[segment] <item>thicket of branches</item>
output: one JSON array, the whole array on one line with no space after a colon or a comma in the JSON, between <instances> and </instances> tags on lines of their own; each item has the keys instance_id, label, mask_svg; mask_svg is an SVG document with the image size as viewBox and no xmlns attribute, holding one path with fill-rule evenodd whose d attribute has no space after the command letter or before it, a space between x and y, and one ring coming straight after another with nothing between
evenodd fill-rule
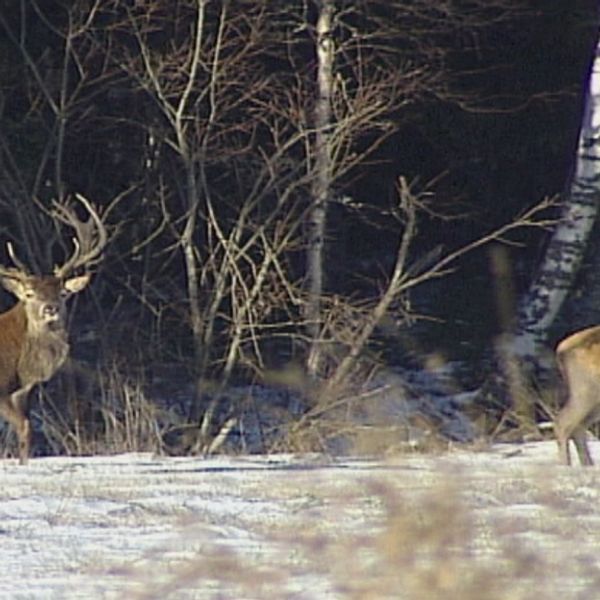
<instances>
[{"instance_id":1,"label":"thicket of branches","mask_svg":"<svg viewBox=\"0 0 600 600\"><path fill-rule=\"evenodd\" d=\"M312 335L306 311L306 223L315 201L315 183L319 176L318 134L327 133L327 198L337 217L359 221L363 236L376 235L383 224L397 236L397 255L392 268L370 283L347 276L356 257L324 255L325 280L316 335L325 342L323 366L319 370L328 394L350 376L379 322L391 312L397 325L412 319L408 290L439 275L464 251L455 247L420 258L412 252L419 210L435 219L427 188L390 175L390 200L362 204L345 194L383 142L411 117L414 106L440 101L475 106L475 98L458 86L449 68L456 42L505 19L516 9L517 2L446 3L420 2L335 2L330 33L334 46L329 123L316 127L318 17L326 3L237 0L224 1L93 0L67 3L18 2L0 11L1 50L8 59L2 70L0 149L0 239L11 242L29 263L48 270L65 248L48 212L52 201L79 191L98 205L111 233L111 243L95 280L93 310L82 307L78 314L97 335L96 349L104 362L134 370L162 364L182 364L198 389L188 417L191 423L210 420L216 391L207 402L207 382L216 380L221 391L231 379L253 380L292 363L305 364ZM533 211L509 226L532 225ZM485 239L500 238L503 229Z\"/></svg>"}]
</instances>

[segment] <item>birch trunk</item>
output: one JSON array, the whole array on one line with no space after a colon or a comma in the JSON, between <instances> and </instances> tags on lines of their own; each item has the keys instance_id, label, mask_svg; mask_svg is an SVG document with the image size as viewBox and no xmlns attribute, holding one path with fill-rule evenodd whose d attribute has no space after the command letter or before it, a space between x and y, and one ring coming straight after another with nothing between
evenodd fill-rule
<instances>
[{"instance_id":1,"label":"birch trunk","mask_svg":"<svg viewBox=\"0 0 600 600\"><path fill-rule=\"evenodd\" d=\"M571 287L585 252L600 204L600 47L597 45L588 80L574 172L570 188L564 202L563 214L556 226L546 251L543 263L529 291L518 307L517 320L517 330L511 345L513 354L519 361L539 361L547 340L547 331L555 319Z\"/></svg>"},{"instance_id":2,"label":"birch trunk","mask_svg":"<svg viewBox=\"0 0 600 600\"><path fill-rule=\"evenodd\" d=\"M314 177L312 187L312 206L307 218L306 229L307 252L306 261L306 284L308 295L305 313L310 342L307 369L310 376L315 377L319 371L321 353L320 342L322 321L321 308L321 299L324 289L324 259L328 201L330 194L332 170L330 147L330 133L332 125L332 114L331 101L333 85L333 61L334 55L331 31L334 8L334 0L322 0L317 25L317 46L316 50L318 66L317 81L317 96L314 117L315 134L313 152L313 161Z\"/></svg>"}]
</instances>

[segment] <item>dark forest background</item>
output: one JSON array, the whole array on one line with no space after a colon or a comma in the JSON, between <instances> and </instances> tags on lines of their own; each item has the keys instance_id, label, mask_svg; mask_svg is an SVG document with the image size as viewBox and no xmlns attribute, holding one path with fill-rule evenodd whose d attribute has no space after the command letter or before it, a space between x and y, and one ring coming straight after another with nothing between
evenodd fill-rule
<instances>
[{"instance_id":1,"label":"dark forest background","mask_svg":"<svg viewBox=\"0 0 600 600\"><path fill-rule=\"evenodd\" d=\"M115 0L102 2L0 0L0 260L8 265L4 242L12 241L20 257L35 270L48 270L69 251L69 234L52 220L52 202L81 192L97 206L112 236L91 288L73 307L74 354L82 363L121 383L113 394L122 403L147 385L169 380L169 398L188 385L194 400L179 415L185 425L212 420L216 400L228 384L257 382L298 386L309 343L305 330L305 217L311 206L314 177L311 122L316 96L316 27L320 2ZM330 190L324 270L323 337L330 345L321 376L325 381L344 358L388 282L408 218L398 207L399 181L405 181L419 208L409 250L408 273L489 233L547 197L561 196L568 183L574 160L587 76L595 49L598 25L596 3L588 0L419 2L335 2L336 86L333 115L340 140ZM424 365L431 356L466 363L471 383L481 381L487 353L500 329L489 246L481 246L450 265L451 271L399 293L360 354L378 366ZM506 248L516 295L526 289L545 247L546 228L517 229ZM568 309L555 335L594 319L598 310L580 303ZM65 422L98 421L95 408L77 407ZM190 79L195 47L199 59L196 75ZM236 409L229 404L217 427ZM64 451L68 436L62 428L60 450ZM5 309L12 301L7 293L1 300ZM363 362L352 373L364 372Z\"/></svg>"}]
</instances>

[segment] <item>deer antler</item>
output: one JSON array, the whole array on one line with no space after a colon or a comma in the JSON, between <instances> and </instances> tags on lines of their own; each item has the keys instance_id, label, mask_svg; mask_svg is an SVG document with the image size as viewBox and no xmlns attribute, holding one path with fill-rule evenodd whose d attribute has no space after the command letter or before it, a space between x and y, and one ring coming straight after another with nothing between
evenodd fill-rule
<instances>
[{"instance_id":1,"label":"deer antler","mask_svg":"<svg viewBox=\"0 0 600 600\"><path fill-rule=\"evenodd\" d=\"M16 269L18 271L24 274L28 274L30 272L26 265L17 257L11 242L7 242L6 245L8 255ZM9 267L8 271L14 272L14 269L10 268Z\"/></svg>"},{"instance_id":2,"label":"deer antler","mask_svg":"<svg viewBox=\"0 0 600 600\"><path fill-rule=\"evenodd\" d=\"M63 265L55 267L54 273L56 277L63 278L80 266L85 266L89 268L102 260L102 252L107 241L108 237L106 229L94 206L83 195L75 194L90 216L86 221L81 221L70 205L54 202L54 216L63 223L73 228L76 235L72 238L74 249L72 254Z\"/></svg>"},{"instance_id":3,"label":"deer antler","mask_svg":"<svg viewBox=\"0 0 600 600\"><path fill-rule=\"evenodd\" d=\"M7 242L6 246L8 255L14 266L12 267L7 267L0 264L0 277L7 277L13 279L21 279L29 275L30 271L23 262L20 261L16 255L11 242Z\"/></svg>"}]
</instances>

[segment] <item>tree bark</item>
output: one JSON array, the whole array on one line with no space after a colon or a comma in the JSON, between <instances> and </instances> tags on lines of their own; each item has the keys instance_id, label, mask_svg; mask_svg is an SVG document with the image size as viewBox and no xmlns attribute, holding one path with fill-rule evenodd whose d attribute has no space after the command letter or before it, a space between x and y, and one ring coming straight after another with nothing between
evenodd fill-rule
<instances>
[{"instance_id":1,"label":"tree bark","mask_svg":"<svg viewBox=\"0 0 600 600\"><path fill-rule=\"evenodd\" d=\"M520 361L539 361L547 341L547 333L568 295L587 247L591 231L597 216L600 203L600 48L597 44L588 79L573 178L564 202L562 215L554 230L538 273L529 290L518 306L516 332L511 345L513 355Z\"/></svg>"},{"instance_id":2,"label":"tree bark","mask_svg":"<svg viewBox=\"0 0 600 600\"><path fill-rule=\"evenodd\" d=\"M332 116L331 101L334 75L333 70L334 52L331 28L334 11L334 0L322 0L317 25L317 46L316 50L318 66L317 83L317 96L314 117L314 126L315 130L313 163L314 175L312 186L312 205L307 217L306 230L307 249L306 284L308 296L305 314L310 342L310 348L307 363L307 369L310 376L317 377L319 370L321 353L320 342L322 318L321 311L321 299L324 289L324 261L328 198L330 197L332 177L332 162L330 150L330 135L332 124Z\"/></svg>"}]
</instances>

